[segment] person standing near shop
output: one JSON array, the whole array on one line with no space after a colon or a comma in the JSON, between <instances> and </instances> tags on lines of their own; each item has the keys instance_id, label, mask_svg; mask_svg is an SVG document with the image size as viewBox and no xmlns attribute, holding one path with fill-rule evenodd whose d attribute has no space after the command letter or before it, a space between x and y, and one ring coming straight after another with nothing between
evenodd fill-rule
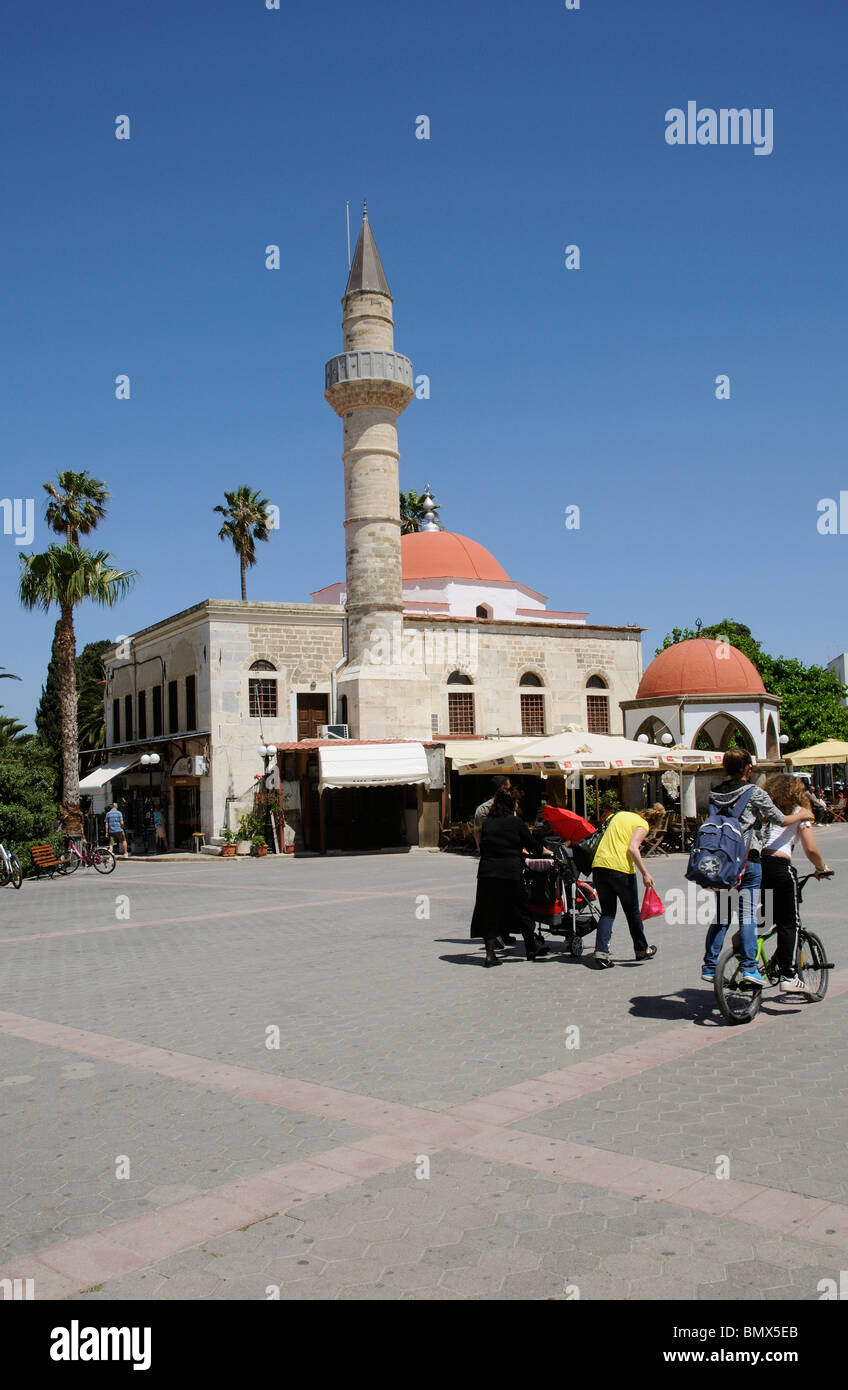
<instances>
[{"instance_id":1,"label":"person standing near shop","mask_svg":"<svg viewBox=\"0 0 848 1390\"><path fill-rule=\"evenodd\" d=\"M127 849L127 843L125 834L123 817L115 801L106 813L105 820L106 829L109 839L110 846L114 851L118 842L122 844L122 854L124 858L128 858Z\"/></svg>"},{"instance_id":2,"label":"person standing near shop","mask_svg":"<svg viewBox=\"0 0 848 1390\"><path fill-rule=\"evenodd\" d=\"M492 795L488 800L478 806L475 812L473 821L475 842L479 852L481 845L482 826L491 811L495 795L499 789L511 790L511 784L508 777L503 775L497 775L491 778ZM507 932L507 933L495 938L495 944L502 948L509 944L513 944L515 938Z\"/></svg>"},{"instance_id":3,"label":"person standing near shop","mask_svg":"<svg viewBox=\"0 0 848 1390\"><path fill-rule=\"evenodd\" d=\"M160 803L155 801L153 811L153 823L155 831L155 848L158 849L161 844L167 853L168 848L165 831L163 814Z\"/></svg>"},{"instance_id":4,"label":"person standing near shop","mask_svg":"<svg viewBox=\"0 0 848 1390\"><path fill-rule=\"evenodd\" d=\"M657 945L648 945L641 918L636 873L640 872L646 890L654 886L654 881L642 859L640 847L649 831L649 823L637 813L607 809L604 820L605 830L594 858L592 870L593 883L598 894L602 914L598 925L594 958L598 968L612 968L615 963L609 952L614 922L619 902L623 909L632 940L637 961L650 960L657 952Z\"/></svg>"}]
</instances>

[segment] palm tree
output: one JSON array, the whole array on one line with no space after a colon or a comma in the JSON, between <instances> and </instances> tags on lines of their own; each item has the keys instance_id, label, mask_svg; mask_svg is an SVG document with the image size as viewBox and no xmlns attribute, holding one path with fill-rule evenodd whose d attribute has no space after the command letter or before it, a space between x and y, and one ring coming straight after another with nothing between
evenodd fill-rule
<instances>
[{"instance_id":1,"label":"palm tree","mask_svg":"<svg viewBox=\"0 0 848 1390\"><path fill-rule=\"evenodd\" d=\"M53 545L44 553L21 556L20 601L29 610L40 608L47 612L54 604L60 611L56 643L61 709L63 795L64 801L79 802L79 788L75 636L74 627L74 608L87 598L110 609L128 593L135 576L135 571L125 572L118 570L107 552L92 552L68 543L64 546Z\"/></svg>"},{"instance_id":2,"label":"palm tree","mask_svg":"<svg viewBox=\"0 0 848 1390\"><path fill-rule=\"evenodd\" d=\"M56 532L64 535L67 545L79 546L80 535L88 535L106 515L106 502L111 495L102 481L93 478L85 471L61 470L58 476L58 487L49 482L43 485L51 500L47 502L45 514L49 526Z\"/></svg>"},{"instance_id":3,"label":"palm tree","mask_svg":"<svg viewBox=\"0 0 848 1390\"><path fill-rule=\"evenodd\" d=\"M225 491L226 507L218 505L213 510L227 518L218 533L220 540L231 539L240 561L241 579L241 599L246 602L246 570L256 564L255 540L268 541L270 524L268 512L269 502L247 486L242 486L231 492Z\"/></svg>"},{"instance_id":4,"label":"palm tree","mask_svg":"<svg viewBox=\"0 0 848 1390\"><path fill-rule=\"evenodd\" d=\"M13 717L0 714L0 747L5 747L11 744L18 744L29 741L34 736L25 734L26 725ZM0 706L1 711L4 706Z\"/></svg>"},{"instance_id":5,"label":"palm tree","mask_svg":"<svg viewBox=\"0 0 848 1390\"><path fill-rule=\"evenodd\" d=\"M407 492L400 492L399 498L400 504L401 534L412 534L419 530L420 523L424 522L426 511L432 510L436 518L436 523L440 530L443 529L438 520L439 505L435 504L430 508L425 507L424 502L429 493L418 493L411 489Z\"/></svg>"},{"instance_id":6,"label":"palm tree","mask_svg":"<svg viewBox=\"0 0 848 1390\"><path fill-rule=\"evenodd\" d=\"M15 679L20 680L20 677L12 673L6 672L4 668L0 668L0 679Z\"/></svg>"}]
</instances>

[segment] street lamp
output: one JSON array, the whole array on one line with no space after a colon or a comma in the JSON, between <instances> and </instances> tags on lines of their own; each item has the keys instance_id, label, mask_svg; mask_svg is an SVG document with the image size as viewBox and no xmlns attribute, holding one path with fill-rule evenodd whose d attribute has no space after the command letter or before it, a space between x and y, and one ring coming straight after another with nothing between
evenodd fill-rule
<instances>
[{"instance_id":1,"label":"street lamp","mask_svg":"<svg viewBox=\"0 0 848 1390\"><path fill-rule=\"evenodd\" d=\"M673 737L671 733L667 732L661 736L661 741L663 745L670 746L673 742Z\"/></svg>"},{"instance_id":2,"label":"street lamp","mask_svg":"<svg viewBox=\"0 0 848 1390\"><path fill-rule=\"evenodd\" d=\"M643 733L638 735L637 740L641 743L648 743L649 741L647 733Z\"/></svg>"}]
</instances>

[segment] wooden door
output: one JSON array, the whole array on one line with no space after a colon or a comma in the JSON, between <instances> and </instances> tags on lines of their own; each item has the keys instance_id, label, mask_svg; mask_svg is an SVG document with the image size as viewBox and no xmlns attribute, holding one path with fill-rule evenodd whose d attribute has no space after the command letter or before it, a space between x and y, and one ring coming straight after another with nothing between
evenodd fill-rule
<instances>
[{"instance_id":1,"label":"wooden door","mask_svg":"<svg viewBox=\"0 0 848 1390\"><path fill-rule=\"evenodd\" d=\"M325 694L306 693L297 695L297 708L298 740L311 739L316 739L320 736L318 732L319 726L329 723L329 697Z\"/></svg>"}]
</instances>

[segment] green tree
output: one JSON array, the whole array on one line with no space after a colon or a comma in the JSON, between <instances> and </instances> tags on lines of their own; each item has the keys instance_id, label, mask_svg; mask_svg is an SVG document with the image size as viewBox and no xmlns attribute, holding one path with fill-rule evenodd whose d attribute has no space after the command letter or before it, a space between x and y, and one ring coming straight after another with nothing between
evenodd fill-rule
<instances>
[{"instance_id":1,"label":"green tree","mask_svg":"<svg viewBox=\"0 0 848 1390\"><path fill-rule=\"evenodd\" d=\"M74 545L54 546L42 554L21 555L20 599L25 608L49 610L57 606L60 614L57 632L56 645L61 715L62 795L65 802L79 802L76 664L74 610L85 598L110 609L127 594L136 572L124 572L115 568L111 556L105 552L91 552Z\"/></svg>"},{"instance_id":2,"label":"green tree","mask_svg":"<svg viewBox=\"0 0 848 1390\"><path fill-rule=\"evenodd\" d=\"M35 739L0 746L0 840L19 855L23 867L27 867L26 852L31 844L49 842L55 850L61 849L63 840L57 830L58 806L55 795L55 772L50 750Z\"/></svg>"},{"instance_id":3,"label":"green tree","mask_svg":"<svg viewBox=\"0 0 848 1390\"><path fill-rule=\"evenodd\" d=\"M430 508L425 507L424 500L428 493L418 493L413 490L406 492L401 491L399 495L401 526L401 534L411 534L417 532L428 510L432 510L436 517L436 523L440 530L444 529L438 519L439 506L435 504Z\"/></svg>"},{"instance_id":4,"label":"green tree","mask_svg":"<svg viewBox=\"0 0 848 1390\"><path fill-rule=\"evenodd\" d=\"M110 495L104 483L90 476L87 471L78 472L63 469L58 475L58 486L48 482L43 485L49 497L45 511L46 520L53 531L64 536L66 544L79 546L80 535L88 535L106 515L106 503Z\"/></svg>"},{"instance_id":5,"label":"green tree","mask_svg":"<svg viewBox=\"0 0 848 1390\"><path fill-rule=\"evenodd\" d=\"M14 717L0 714L0 747L4 747L12 743L20 743L33 736L25 734L26 726ZM4 707L0 705L0 711Z\"/></svg>"},{"instance_id":6,"label":"green tree","mask_svg":"<svg viewBox=\"0 0 848 1390\"><path fill-rule=\"evenodd\" d=\"M255 541L268 541L270 528L269 501L247 486L242 486L232 492L225 491L226 506L217 505L213 510L226 518L218 533L220 540L231 539L239 559L241 580L241 599L246 602L246 571L256 564Z\"/></svg>"},{"instance_id":7,"label":"green tree","mask_svg":"<svg viewBox=\"0 0 848 1390\"><path fill-rule=\"evenodd\" d=\"M104 694L106 674L102 655L115 644L107 639L87 644L83 649L76 661L76 674L78 701L78 737L80 750L102 748L106 741L104 706Z\"/></svg>"},{"instance_id":8,"label":"green tree","mask_svg":"<svg viewBox=\"0 0 848 1390\"><path fill-rule=\"evenodd\" d=\"M35 725L39 739L53 753L57 768L61 760L61 714L58 651L58 643L60 624L56 622L45 682L42 688L39 702L35 715Z\"/></svg>"},{"instance_id":9,"label":"green tree","mask_svg":"<svg viewBox=\"0 0 848 1390\"><path fill-rule=\"evenodd\" d=\"M840 703L846 692L833 671L815 665L807 666L796 658L772 655L765 651L748 626L734 619L727 619L699 630L674 628L665 638L657 653L679 642L699 637L723 641L743 652L757 669L768 692L781 698L780 721L782 732L788 736L787 752L832 738L848 740L848 709Z\"/></svg>"}]
</instances>

